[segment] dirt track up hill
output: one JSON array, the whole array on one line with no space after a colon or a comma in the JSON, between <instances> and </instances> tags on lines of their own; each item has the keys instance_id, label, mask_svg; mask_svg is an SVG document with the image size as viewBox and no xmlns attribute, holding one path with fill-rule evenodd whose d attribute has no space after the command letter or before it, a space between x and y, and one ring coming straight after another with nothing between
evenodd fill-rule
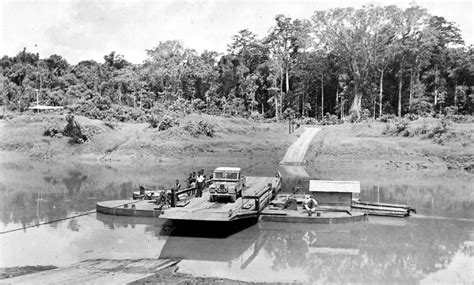
<instances>
[{"instance_id":1,"label":"dirt track up hill","mask_svg":"<svg viewBox=\"0 0 474 285\"><path fill-rule=\"evenodd\" d=\"M304 158L307 151L311 142L314 137L321 129L317 128L307 127L300 136L288 149L283 159L280 163L282 165L296 165L304 163Z\"/></svg>"}]
</instances>

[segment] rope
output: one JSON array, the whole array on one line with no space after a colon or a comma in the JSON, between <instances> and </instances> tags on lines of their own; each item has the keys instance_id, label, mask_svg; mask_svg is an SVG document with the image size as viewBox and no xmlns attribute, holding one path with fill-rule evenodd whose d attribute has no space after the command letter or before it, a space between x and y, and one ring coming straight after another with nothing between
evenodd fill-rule
<instances>
[{"instance_id":1,"label":"rope","mask_svg":"<svg viewBox=\"0 0 474 285\"><path fill-rule=\"evenodd\" d=\"M17 228L1 232L0 231L0 235L4 234L18 231L23 230L30 228L37 227L44 225L55 223L67 220L73 219L78 217L85 216L96 213L98 211L94 210L88 212L79 214L72 216L59 219L51 221L39 223L37 224L24 227ZM113 207L114 208L123 207L121 206L134 204L139 202L143 200L138 200L133 202L127 203Z\"/></svg>"},{"instance_id":2,"label":"rope","mask_svg":"<svg viewBox=\"0 0 474 285\"><path fill-rule=\"evenodd\" d=\"M88 215L93 214L97 212L96 210L88 212L84 213L83 213L68 217L55 220L46 222L39 223L37 224L24 227L17 228L1 232L0 231L0 235L4 234L18 231L23 230L30 228L37 227L44 225L55 223L67 220L73 219L79 217ZM113 207L114 208L116 208L121 207L125 205L130 205L141 201L143 200L136 200L138 201L134 202L127 203ZM249 169L254 167L257 165L262 163L263 162L258 162L254 164L242 169L243 170Z\"/></svg>"}]
</instances>

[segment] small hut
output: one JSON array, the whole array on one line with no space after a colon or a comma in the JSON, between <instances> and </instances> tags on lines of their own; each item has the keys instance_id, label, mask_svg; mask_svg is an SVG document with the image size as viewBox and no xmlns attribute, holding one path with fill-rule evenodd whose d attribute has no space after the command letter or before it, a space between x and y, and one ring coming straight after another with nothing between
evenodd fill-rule
<instances>
[{"instance_id":1,"label":"small hut","mask_svg":"<svg viewBox=\"0 0 474 285\"><path fill-rule=\"evenodd\" d=\"M345 208L350 209L352 202L353 194L360 195L360 181L337 181L315 180L310 180L309 186L309 190L311 194L315 197L319 205L324 206L332 206L340 208Z\"/></svg>"}]
</instances>

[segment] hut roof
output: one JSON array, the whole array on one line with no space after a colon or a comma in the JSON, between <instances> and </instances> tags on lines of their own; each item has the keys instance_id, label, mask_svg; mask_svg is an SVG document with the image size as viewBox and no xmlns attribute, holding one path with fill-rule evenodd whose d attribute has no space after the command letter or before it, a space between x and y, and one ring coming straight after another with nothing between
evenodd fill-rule
<instances>
[{"instance_id":1,"label":"hut roof","mask_svg":"<svg viewBox=\"0 0 474 285\"><path fill-rule=\"evenodd\" d=\"M360 181L337 181L317 180L310 180L309 189L310 192L327 192L348 193L360 193Z\"/></svg>"}]
</instances>

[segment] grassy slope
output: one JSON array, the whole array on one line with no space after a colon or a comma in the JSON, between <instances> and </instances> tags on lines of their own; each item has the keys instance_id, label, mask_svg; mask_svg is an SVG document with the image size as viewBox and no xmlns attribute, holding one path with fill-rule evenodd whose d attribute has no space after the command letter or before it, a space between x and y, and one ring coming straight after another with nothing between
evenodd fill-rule
<instances>
[{"instance_id":1,"label":"grassy slope","mask_svg":"<svg viewBox=\"0 0 474 285\"><path fill-rule=\"evenodd\" d=\"M10 189L32 190L39 187L49 191L58 192L43 177L55 177L59 180L69 178L72 172L79 172L87 176L89 181L97 181L97 188L105 187L108 183L133 182L161 186L172 185L175 178L184 179L190 171L196 171L202 168L209 172L215 167L225 165L243 167L247 173L273 175L276 167L298 132L290 136L286 134L286 124L262 124L234 118L222 118L205 115L192 115L182 120L205 120L213 123L216 127L216 136L212 138L203 136L195 137L188 135L180 127L161 132L156 129L149 128L148 124L122 123L114 123L112 129L101 121L80 117L75 117L83 129L94 130L94 134L89 141L81 145L70 145L67 138L51 138L42 135L49 124L67 125L63 116L51 115L32 116L22 115L10 120L0 120L0 184Z\"/></svg>"},{"instance_id":2,"label":"grassy slope","mask_svg":"<svg viewBox=\"0 0 474 285\"><path fill-rule=\"evenodd\" d=\"M473 176L472 172L462 170L458 168L449 170L448 166L453 165L453 160L464 161L469 158L472 164L474 153L474 146L473 142L474 124L457 124L450 127L451 131L455 133L451 139L446 140L442 145L422 136L407 137L383 135L386 125L385 123L373 123L349 124L325 127L321 133L315 138L310 149L307 154L307 160L312 163L308 168L311 176L323 179L346 180L361 180L363 190L381 187L388 189L394 189L398 187L418 188L422 191L436 191L440 199L473 201L472 184ZM428 124L433 122L416 121L409 127L412 128L419 124Z\"/></svg>"},{"instance_id":3,"label":"grassy slope","mask_svg":"<svg viewBox=\"0 0 474 285\"><path fill-rule=\"evenodd\" d=\"M209 153L224 153L228 154L237 153L248 153L247 155L257 152L276 152L282 156L293 138L279 135L286 129L284 124L263 124L255 123L242 119L217 117L205 115L192 115L181 120L184 122L190 120L205 120L216 126L216 135L213 139L204 136L196 137L191 136L178 126L161 132L156 129L150 128L148 124L122 123L114 123L111 127L98 120L93 120L83 117L76 117L76 121L80 124L83 129L92 130L94 134L89 141L81 145L69 145L67 137L53 138L43 136L44 131L49 124L66 125L64 117L56 115L37 115L31 116L23 115L17 117L10 121L0 120L0 151L3 151L4 159L8 158L8 152L17 155L23 154L35 159L57 161L65 160L86 161L122 161L127 162L139 160L156 162L158 160L162 162L170 160L183 159L196 156L209 156Z\"/></svg>"}]
</instances>

